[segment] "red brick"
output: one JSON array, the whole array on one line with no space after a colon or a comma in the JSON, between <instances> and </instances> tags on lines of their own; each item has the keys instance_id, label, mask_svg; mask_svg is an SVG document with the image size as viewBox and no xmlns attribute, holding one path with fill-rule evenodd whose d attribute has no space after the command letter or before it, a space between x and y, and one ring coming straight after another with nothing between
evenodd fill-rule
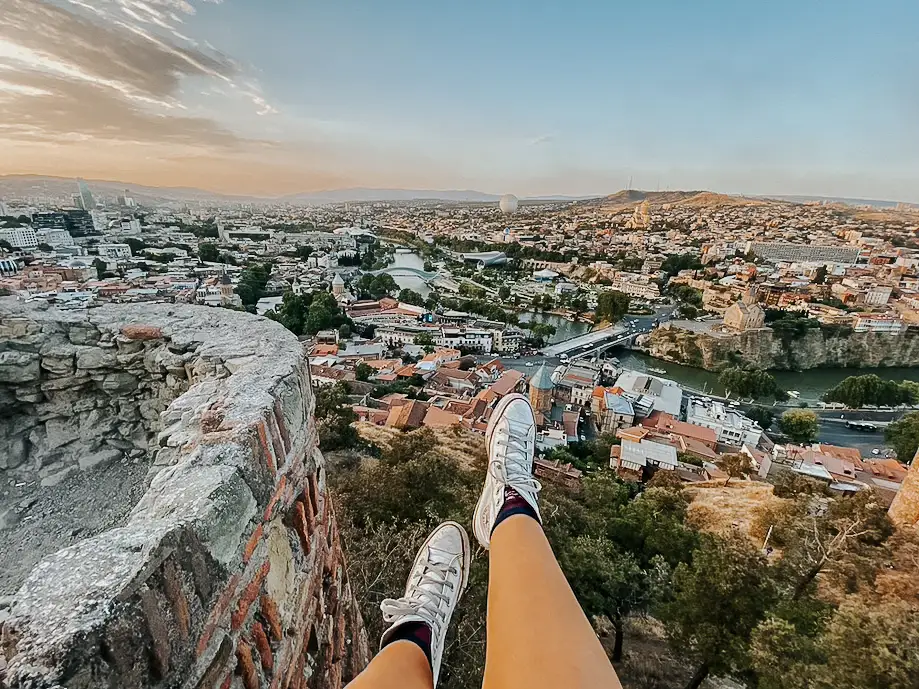
<instances>
[{"instance_id":1,"label":"red brick","mask_svg":"<svg viewBox=\"0 0 919 689\"><path fill-rule=\"evenodd\" d=\"M275 491L267 506L263 516L263 521L270 521L273 517L273 512L275 507L282 497L285 491L287 484L287 476L282 474Z\"/></svg>"},{"instance_id":2,"label":"red brick","mask_svg":"<svg viewBox=\"0 0 919 689\"><path fill-rule=\"evenodd\" d=\"M233 678L233 674L231 673L225 678L223 683L221 685L220 689L229 689L232 683Z\"/></svg>"},{"instance_id":3,"label":"red brick","mask_svg":"<svg viewBox=\"0 0 919 689\"><path fill-rule=\"evenodd\" d=\"M269 673L273 671L274 662L273 655L265 630L261 623L255 621L252 628L252 635L255 646L258 652L263 669Z\"/></svg>"},{"instance_id":4,"label":"red brick","mask_svg":"<svg viewBox=\"0 0 919 689\"><path fill-rule=\"evenodd\" d=\"M270 446L268 441L266 428L264 422L260 422L256 424L258 432L261 448L264 455L266 464L272 475L277 474L277 466L273 455L273 451Z\"/></svg>"},{"instance_id":5,"label":"red brick","mask_svg":"<svg viewBox=\"0 0 919 689\"><path fill-rule=\"evenodd\" d=\"M231 629L235 631L241 627L247 616L251 605L259 595L262 583L270 568L270 562L266 560L243 591L235 609L231 616Z\"/></svg>"},{"instance_id":6,"label":"red brick","mask_svg":"<svg viewBox=\"0 0 919 689\"><path fill-rule=\"evenodd\" d=\"M243 563L248 563L253 553L261 540L263 533L263 525L259 524L253 532L246 544L243 554Z\"/></svg>"},{"instance_id":7,"label":"red brick","mask_svg":"<svg viewBox=\"0 0 919 689\"><path fill-rule=\"evenodd\" d=\"M260 610L261 614L267 623L273 639L277 642L282 641L283 635L278 607L275 601L267 594L263 594L260 599Z\"/></svg>"},{"instance_id":8,"label":"red brick","mask_svg":"<svg viewBox=\"0 0 919 689\"><path fill-rule=\"evenodd\" d=\"M239 574L234 574L231 578L227 586L218 599L206 621L204 630L197 644L196 651L198 656L202 655L206 649L212 635L221 617L228 607L236 591L240 578Z\"/></svg>"},{"instance_id":9,"label":"red brick","mask_svg":"<svg viewBox=\"0 0 919 689\"><path fill-rule=\"evenodd\" d=\"M239 640L236 651L237 663L237 672L242 678L245 689L260 689L260 683L258 674L253 660L251 647L243 640Z\"/></svg>"},{"instance_id":10,"label":"red brick","mask_svg":"<svg viewBox=\"0 0 919 689\"><path fill-rule=\"evenodd\" d=\"M293 514L294 529L300 539L300 547L303 548L303 555L310 555L310 531L306 516L306 508L303 504L303 500L298 500L294 503Z\"/></svg>"},{"instance_id":11,"label":"red brick","mask_svg":"<svg viewBox=\"0 0 919 689\"><path fill-rule=\"evenodd\" d=\"M160 339L163 337L161 329L155 326L143 325L129 325L121 327L121 334L125 337L131 340L149 340Z\"/></svg>"}]
</instances>

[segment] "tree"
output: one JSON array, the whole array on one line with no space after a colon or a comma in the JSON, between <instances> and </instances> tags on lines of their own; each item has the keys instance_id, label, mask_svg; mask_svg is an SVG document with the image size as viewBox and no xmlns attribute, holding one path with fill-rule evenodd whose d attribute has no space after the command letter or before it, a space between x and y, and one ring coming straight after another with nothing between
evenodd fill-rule
<instances>
[{"instance_id":1,"label":"tree","mask_svg":"<svg viewBox=\"0 0 919 689\"><path fill-rule=\"evenodd\" d=\"M683 270L690 269L701 269L702 267L699 257L691 253L686 253L682 254L674 254L667 257L661 265L661 270L671 277Z\"/></svg>"},{"instance_id":2,"label":"tree","mask_svg":"<svg viewBox=\"0 0 919 689\"><path fill-rule=\"evenodd\" d=\"M644 609L651 595L650 578L633 555L619 550L609 539L586 536L579 536L560 554L561 564L570 585L586 615L590 618L606 615L612 623L615 633L612 660L618 663L622 658L625 619L635 610Z\"/></svg>"},{"instance_id":3,"label":"tree","mask_svg":"<svg viewBox=\"0 0 919 689\"><path fill-rule=\"evenodd\" d=\"M420 346L428 346L433 347L435 344L432 334L424 332L415 335L413 339L413 343Z\"/></svg>"},{"instance_id":4,"label":"tree","mask_svg":"<svg viewBox=\"0 0 919 689\"><path fill-rule=\"evenodd\" d=\"M539 341L540 345L546 342L557 332L555 326L545 323L536 323L531 325L530 330L534 338Z\"/></svg>"},{"instance_id":5,"label":"tree","mask_svg":"<svg viewBox=\"0 0 919 689\"><path fill-rule=\"evenodd\" d=\"M509 299L511 295L510 288L506 285L500 285L498 292L498 296L501 301L505 301Z\"/></svg>"},{"instance_id":6,"label":"tree","mask_svg":"<svg viewBox=\"0 0 919 689\"><path fill-rule=\"evenodd\" d=\"M308 258L313 252L313 248L308 245L298 245L296 249L296 256L300 259L304 260Z\"/></svg>"},{"instance_id":7,"label":"tree","mask_svg":"<svg viewBox=\"0 0 919 689\"><path fill-rule=\"evenodd\" d=\"M292 292L286 292L283 297L282 302L279 306L264 315L269 318L278 322L298 336L304 334L306 321L311 301L310 295L299 295Z\"/></svg>"},{"instance_id":8,"label":"tree","mask_svg":"<svg viewBox=\"0 0 919 689\"><path fill-rule=\"evenodd\" d=\"M96 270L97 274L97 279L102 280L105 276L107 266L106 262L97 257L93 261L93 265Z\"/></svg>"},{"instance_id":9,"label":"tree","mask_svg":"<svg viewBox=\"0 0 919 689\"><path fill-rule=\"evenodd\" d=\"M359 292L362 298L366 298L379 299L397 292L399 288L397 284L391 275L384 273L377 275L372 275L366 272L356 284L356 288Z\"/></svg>"},{"instance_id":10,"label":"tree","mask_svg":"<svg viewBox=\"0 0 919 689\"><path fill-rule=\"evenodd\" d=\"M0 249L3 249L4 251L11 252L15 249L13 247L6 239L0 239Z\"/></svg>"},{"instance_id":11,"label":"tree","mask_svg":"<svg viewBox=\"0 0 919 689\"><path fill-rule=\"evenodd\" d=\"M821 265L816 269L815 274L812 280L813 284L820 285L825 284L828 271L827 267L825 265Z\"/></svg>"},{"instance_id":12,"label":"tree","mask_svg":"<svg viewBox=\"0 0 919 689\"><path fill-rule=\"evenodd\" d=\"M773 528L769 541L783 551L781 562L791 600L801 599L819 575L828 575L841 580L844 585L849 585L852 579L869 574L877 567L883 551L882 546L894 531L884 508L872 490L866 489L846 498L827 498L817 493L808 493L809 487L801 485L800 492L786 502L776 507L763 510L764 519L757 517L760 532Z\"/></svg>"},{"instance_id":13,"label":"tree","mask_svg":"<svg viewBox=\"0 0 919 689\"><path fill-rule=\"evenodd\" d=\"M698 317L699 311L694 305L690 304L682 304L680 308L680 312L683 317L687 319L694 319Z\"/></svg>"},{"instance_id":14,"label":"tree","mask_svg":"<svg viewBox=\"0 0 919 689\"><path fill-rule=\"evenodd\" d=\"M357 380L362 381L367 381L374 375L375 371L372 367L362 361L357 364L355 371Z\"/></svg>"},{"instance_id":15,"label":"tree","mask_svg":"<svg viewBox=\"0 0 919 689\"><path fill-rule=\"evenodd\" d=\"M419 293L411 289L405 288L400 291L397 298L401 302L402 302L417 306L424 306L425 302L425 298Z\"/></svg>"},{"instance_id":16,"label":"tree","mask_svg":"<svg viewBox=\"0 0 919 689\"><path fill-rule=\"evenodd\" d=\"M724 369L719 376L719 383L731 394L736 394L740 397L749 397L756 398L774 395L778 389L775 379L772 375L761 369L751 367L743 368L734 366Z\"/></svg>"},{"instance_id":17,"label":"tree","mask_svg":"<svg viewBox=\"0 0 919 689\"><path fill-rule=\"evenodd\" d=\"M698 548L693 553L692 562L679 564L673 574L670 596L658 609L658 617L667 625L668 637L675 651L694 660L698 666L685 688L697 689L710 673L725 673L743 671L749 666L748 647L750 635L764 617L775 596L765 557L740 534L731 534L727 539L704 533Z\"/></svg>"},{"instance_id":18,"label":"tree","mask_svg":"<svg viewBox=\"0 0 919 689\"><path fill-rule=\"evenodd\" d=\"M919 401L917 387L911 380L900 383L890 380L884 380L876 375L870 374L859 376L852 376L848 377L826 392L822 398L827 402L840 402L851 408L860 408L869 404L873 405L894 406L906 403L911 404Z\"/></svg>"},{"instance_id":19,"label":"tree","mask_svg":"<svg viewBox=\"0 0 919 689\"><path fill-rule=\"evenodd\" d=\"M890 424L885 431L885 439L892 446L901 462L907 463L911 461L919 448L919 412L914 411L907 414L897 421Z\"/></svg>"},{"instance_id":20,"label":"tree","mask_svg":"<svg viewBox=\"0 0 919 689\"><path fill-rule=\"evenodd\" d=\"M595 311L595 316L598 321L607 321L611 323L616 323L628 312L630 300L627 294L613 290L602 292L598 297L598 302Z\"/></svg>"},{"instance_id":21,"label":"tree","mask_svg":"<svg viewBox=\"0 0 919 689\"><path fill-rule=\"evenodd\" d=\"M261 264L257 263L248 267L242 272L239 282L236 287L236 291L240 298L244 306L253 307L264 296L265 288L270 277L271 272L271 268L270 264Z\"/></svg>"},{"instance_id":22,"label":"tree","mask_svg":"<svg viewBox=\"0 0 919 689\"><path fill-rule=\"evenodd\" d=\"M42 242L40 242L37 247L40 251L45 252L53 252L54 248L50 245L46 243Z\"/></svg>"},{"instance_id":23,"label":"tree","mask_svg":"<svg viewBox=\"0 0 919 689\"><path fill-rule=\"evenodd\" d=\"M315 416L317 420L319 442L320 448L324 451L348 448L356 446L359 441L358 433L350 424L358 419L347 400L348 390L344 383L340 382L330 386L321 386L316 391Z\"/></svg>"},{"instance_id":24,"label":"tree","mask_svg":"<svg viewBox=\"0 0 919 689\"><path fill-rule=\"evenodd\" d=\"M727 486L732 478L742 478L750 474L753 468L752 463L749 456L743 453L724 454L717 462L718 467L729 475L723 485Z\"/></svg>"},{"instance_id":25,"label":"tree","mask_svg":"<svg viewBox=\"0 0 919 689\"><path fill-rule=\"evenodd\" d=\"M304 326L304 333L314 335L321 330L340 327L346 319L333 296L325 292L319 292L313 297Z\"/></svg>"},{"instance_id":26,"label":"tree","mask_svg":"<svg viewBox=\"0 0 919 689\"><path fill-rule=\"evenodd\" d=\"M351 328L346 322L339 327L339 340L346 340L350 338L352 334Z\"/></svg>"},{"instance_id":27,"label":"tree","mask_svg":"<svg viewBox=\"0 0 919 689\"><path fill-rule=\"evenodd\" d=\"M200 261L213 263L218 262L220 257L218 249L216 245L211 243L201 243L198 248L198 257Z\"/></svg>"},{"instance_id":28,"label":"tree","mask_svg":"<svg viewBox=\"0 0 919 689\"><path fill-rule=\"evenodd\" d=\"M759 424L764 430L768 430L771 426L774 420L775 416L773 412L768 408L755 406L743 413L749 418Z\"/></svg>"},{"instance_id":29,"label":"tree","mask_svg":"<svg viewBox=\"0 0 919 689\"><path fill-rule=\"evenodd\" d=\"M800 444L805 444L813 442L817 437L819 426L817 416L813 411L805 410L788 410L780 417L779 424L780 431L788 436L794 442Z\"/></svg>"}]
</instances>

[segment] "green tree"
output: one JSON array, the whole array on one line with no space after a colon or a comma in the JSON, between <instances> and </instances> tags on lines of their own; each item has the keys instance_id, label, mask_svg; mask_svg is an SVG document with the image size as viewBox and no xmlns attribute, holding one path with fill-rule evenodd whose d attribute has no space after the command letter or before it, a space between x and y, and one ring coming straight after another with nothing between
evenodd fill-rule
<instances>
[{"instance_id":1,"label":"green tree","mask_svg":"<svg viewBox=\"0 0 919 689\"><path fill-rule=\"evenodd\" d=\"M661 270L669 276L673 276L683 270L690 269L701 269L702 267L699 257L691 253L685 253L683 254L675 254L668 256L662 264Z\"/></svg>"},{"instance_id":2,"label":"green tree","mask_svg":"<svg viewBox=\"0 0 919 689\"><path fill-rule=\"evenodd\" d=\"M425 302L425 298L419 293L411 289L405 288L398 293L398 301L417 306L424 306Z\"/></svg>"},{"instance_id":3,"label":"green tree","mask_svg":"<svg viewBox=\"0 0 919 689\"><path fill-rule=\"evenodd\" d=\"M52 246L46 243L42 242L40 242L37 247L40 251L45 252L51 252L55 249Z\"/></svg>"},{"instance_id":4,"label":"green tree","mask_svg":"<svg viewBox=\"0 0 919 689\"><path fill-rule=\"evenodd\" d=\"M911 462L919 448L919 412L914 411L905 415L899 420L890 424L885 431L885 439L891 445L900 461L906 463Z\"/></svg>"},{"instance_id":5,"label":"green tree","mask_svg":"<svg viewBox=\"0 0 919 689\"><path fill-rule=\"evenodd\" d=\"M683 304L680 308L680 313L683 318L690 319L694 319L698 317L699 311L697 307L691 304Z\"/></svg>"},{"instance_id":6,"label":"green tree","mask_svg":"<svg viewBox=\"0 0 919 689\"><path fill-rule=\"evenodd\" d=\"M311 299L311 295L299 295L292 292L286 292L283 297L282 304L265 314L267 317L280 323L296 335L303 335Z\"/></svg>"},{"instance_id":7,"label":"green tree","mask_svg":"<svg viewBox=\"0 0 919 689\"><path fill-rule=\"evenodd\" d=\"M511 295L511 289L506 285L500 285L498 292L498 296L501 301L505 301L509 299Z\"/></svg>"},{"instance_id":8,"label":"green tree","mask_svg":"<svg viewBox=\"0 0 919 689\"><path fill-rule=\"evenodd\" d=\"M630 300L627 294L613 290L602 292L598 297L598 303L594 313L598 321L607 321L611 323L615 323L628 313Z\"/></svg>"},{"instance_id":9,"label":"green tree","mask_svg":"<svg viewBox=\"0 0 919 689\"><path fill-rule=\"evenodd\" d=\"M397 284L391 275L384 273L377 275L372 275L366 272L356 284L356 289L359 291L361 298L365 298L380 299L397 292L399 288Z\"/></svg>"},{"instance_id":10,"label":"green tree","mask_svg":"<svg viewBox=\"0 0 919 689\"><path fill-rule=\"evenodd\" d=\"M719 375L719 383L731 394L735 394L741 397L757 398L774 395L778 389L775 379L772 375L761 369L753 368L743 368L734 366L724 369Z\"/></svg>"},{"instance_id":11,"label":"green tree","mask_svg":"<svg viewBox=\"0 0 919 689\"><path fill-rule=\"evenodd\" d=\"M800 444L812 443L817 438L819 427L817 416L813 411L805 410L790 410L783 413L779 420L779 429L794 442Z\"/></svg>"},{"instance_id":12,"label":"green tree","mask_svg":"<svg viewBox=\"0 0 919 689\"><path fill-rule=\"evenodd\" d=\"M359 362L356 367L355 372L357 380L362 381L368 381L370 377L374 375L375 371L372 367L363 362Z\"/></svg>"},{"instance_id":13,"label":"green tree","mask_svg":"<svg viewBox=\"0 0 919 689\"><path fill-rule=\"evenodd\" d=\"M200 261L205 262L219 262L219 258L220 258L218 249L216 245L211 243L201 243L198 248L198 256Z\"/></svg>"},{"instance_id":14,"label":"green tree","mask_svg":"<svg viewBox=\"0 0 919 689\"><path fill-rule=\"evenodd\" d=\"M236 287L236 291L245 307L253 307L264 295L266 286L271 274L271 268L270 264L263 264L257 263L248 267L242 271L239 282Z\"/></svg>"},{"instance_id":15,"label":"green tree","mask_svg":"<svg viewBox=\"0 0 919 689\"><path fill-rule=\"evenodd\" d=\"M697 662L696 671L686 685L686 689L697 689L710 673L723 674L741 672L749 667L749 636L764 617L775 597L775 593L764 556L739 534L733 534L725 539L705 533L693 554L691 563L680 563L673 573L671 593L658 610L658 617L666 624L669 639L675 651Z\"/></svg>"},{"instance_id":16,"label":"green tree","mask_svg":"<svg viewBox=\"0 0 919 689\"><path fill-rule=\"evenodd\" d=\"M321 386L316 391L315 416L317 420L319 444L321 449L325 451L342 449L354 447L360 442L356 429L351 425L357 418L347 399L348 391L347 387L344 383L340 382L330 386Z\"/></svg>"},{"instance_id":17,"label":"green tree","mask_svg":"<svg viewBox=\"0 0 919 689\"><path fill-rule=\"evenodd\" d=\"M320 292L313 296L304 325L304 333L314 335L321 330L338 327L342 324L344 317L335 299L330 293Z\"/></svg>"},{"instance_id":18,"label":"green tree","mask_svg":"<svg viewBox=\"0 0 919 689\"><path fill-rule=\"evenodd\" d=\"M853 408L859 408L869 405L897 406L904 403L911 404L919 401L916 396L917 390L916 384L911 381L900 383L890 380L885 380L873 374L848 377L826 392L822 398L827 402L838 402Z\"/></svg>"},{"instance_id":19,"label":"green tree","mask_svg":"<svg viewBox=\"0 0 919 689\"><path fill-rule=\"evenodd\" d=\"M821 285L825 284L828 271L825 265L821 265L816 269L814 277L812 280L813 284Z\"/></svg>"},{"instance_id":20,"label":"green tree","mask_svg":"<svg viewBox=\"0 0 919 689\"><path fill-rule=\"evenodd\" d=\"M649 573L642 569L635 556L620 550L608 539L588 536L579 536L560 554L561 564L574 593L588 618L604 615L610 619L615 633L612 660L618 663L622 658L625 621L633 611L645 609L652 593Z\"/></svg>"},{"instance_id":21,"label":"green tree","mask_svg":"<svg viewBox=\"0 0 919 689\"><path fill-rule=\"evenodd\" d=\"M764 430L768 430L774 421L775 415L769 408L765 407L754 406L743 413L749 418L759 424Z\"/></svg>"},{"instance_id":22,"label":"green tree","mask_svg":"<svg viewBox=\"0 0 919 689\"><path fill-rule=\"evenodd\" d=\"M413 343L420 346L427 347L431 347L433 352L433 348L435 345L434 339L431 333L422 332L415 335L413 339Z\"/></svg>"},{"instance_id":23,"label":"green tree","mask_svg":"<svg viewBox=\"0 0 919 689\"><path fill-rule=\"evenodd\" d=\"M339 328L339 340L348 340L352 335L352 331L350 325L344 322Z\"/></svg>"},{"instance_id":24,"label":"green tree","mask_svg":"<svg viewBox=\"0 0 919 689\"><path fill-rule=\"evenodd\" d=\"M308 258L313 252L313 247L306 245L298 245L296 249L296 256L300 259L304 260Z\"/></svg>"}]
</instances>

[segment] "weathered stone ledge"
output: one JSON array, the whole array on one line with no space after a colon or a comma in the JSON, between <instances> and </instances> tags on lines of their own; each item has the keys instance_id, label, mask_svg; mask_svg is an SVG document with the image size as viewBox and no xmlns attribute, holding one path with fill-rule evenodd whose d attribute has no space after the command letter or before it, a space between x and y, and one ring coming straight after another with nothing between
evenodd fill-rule
<instances>
[{"instance_id":1,"label":"weathered stone ledge","mask_svg":"<svg viewBox=\"0 0 919 689\"><path fill-rule=\"evenodd\" d=\"M308 365L298 340L278 324L251 315L220 309L171 305L115 305L79 312L44 309L3 298L0 303L0 407L39 422L29 430L46 445L36 454L32 440L0 474L41 480L43 456L63 463L54 471L94 469L149 451L151 483L123 524L45 557L21 585L0 635L6 666L0 677L9 687L307 687L337 687L367 662L367 641L349 589L316 439ZM88 459L82 448L95 445L101 436L109 453L101 459ZM0 444L22 436L22 429L5 428ZM67 407L81 421L74 427L61 412ZM111 426L112 408L127 417ZM48 455L63 446L69 452Z\"/></svg>"}]
</instances>

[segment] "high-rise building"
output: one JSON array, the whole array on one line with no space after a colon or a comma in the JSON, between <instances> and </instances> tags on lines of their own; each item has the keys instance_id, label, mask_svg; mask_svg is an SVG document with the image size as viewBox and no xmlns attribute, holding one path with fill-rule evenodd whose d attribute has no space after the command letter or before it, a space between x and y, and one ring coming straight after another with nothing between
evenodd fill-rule
<instances>
[{"instance_id":1,"label":"high-rise building","mask_svg":"<svg viewBox=\"0 0 919 689\"><path fill-rule=\"evenodd\" d=\"M81 209L87 211L93 211L96 207L96 203L91 192L90 191L86 182L82 179L78 179L79 194L82 201Z\"/></svg>"},{"instance_id":2,"label":"high-rise building","mask_svg":"<svg viewBox=\"0 0 919 689\"><path fill-rule=\"evenodd\" d=\"M10 210L8 205L0 199L0 217L5 217L10 215Z\"/></svg>"},{"instance_id":3,"label":"high-rise building","mask_svg":"<svg viewBox=\"0 0 919 689\"><path fill-rule=\"evenodd\" d=\"M71 195L72 203L73 207L81 210L85 210L83 199L81 193L74 193Z\"/></svg>"}]
</instances>

